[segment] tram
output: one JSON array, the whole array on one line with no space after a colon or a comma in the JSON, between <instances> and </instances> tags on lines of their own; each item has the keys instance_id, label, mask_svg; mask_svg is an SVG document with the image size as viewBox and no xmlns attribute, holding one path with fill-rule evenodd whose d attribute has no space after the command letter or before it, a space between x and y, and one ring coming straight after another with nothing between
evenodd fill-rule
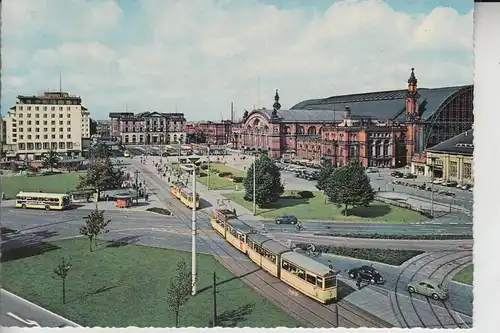
<instances>
[{"instance_id":1,"label":"tram","mask_svg":"<svg viewBox=\"0 0 500 333\"><path fill-rule=\"evenodd\" d=\"M263 235L258 234L249 226L244 222L238 219L234 212L226 208L219 208L214 210L210 217L212 228L224 238L233 246L248 256L253 262L264 270L300 292L312 298L321 303L325 304L337 299L337 277L333 269L287 247Z\"/></svg>"},{"instance_id":2,"label":"tram","mask_svg":"<svg viewBox=\"0 0 500 333\"><path fill-rule=\"evenodd\" d=\"M178 182L171 185L171 187L170 191L172 195L178 199L186 206L190 208L193 208L193 192L182 183ZM196 193L195 202L195 206L197 210L199 207L199 195L200 194Z\"/></svg>"}]
</instances>

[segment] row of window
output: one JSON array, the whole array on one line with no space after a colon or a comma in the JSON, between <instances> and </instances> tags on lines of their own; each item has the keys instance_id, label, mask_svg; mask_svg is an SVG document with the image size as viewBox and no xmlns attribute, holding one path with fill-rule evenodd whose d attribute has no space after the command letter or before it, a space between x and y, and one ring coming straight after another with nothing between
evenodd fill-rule
<instances>
[{"instance_id":1,"label":"row of window","mask_svg":"<svg viewBox=\"0 0 500 333\"><path fill-rule=\"evenodd\" d=\"M46 202L52 202L57 203L59 202L59 198L49 197L50 198L44 197L40 197L22 196L17 196L16 199L19 200L39 201Z\"/></svg>"},{"instance_id":2,"label":"row of window","mask_svg":"<svg viewBox=\"0 0 500 333\"><path fill-rule=\"evenodd\" d=\"M45 132L49 132L47 127L45 127L44 126L43 131L40 131L40 127L36 127L34 131L35 132ZM17 131L17 128L13 128L12 131L14 133L18 133L16 132L22 133L24 132L24 128L19 128L18 130L20 131ZM56 132L56 128L55 127L51 127L50 132ZM27 132L32 132L32 128L30 127L28 127L26 131ZM64 128L63 127L59 127L59 132L64 132ZM67 127L67 132L71 132L71 127Z\"/></svg>"},{"instance_id":3,"label":"row of window","mask_svg":"<svg viewBox=\"0 0 500 333\"><path fill-rule=\"evenodd\" d=\"M32 140L33 138L33 136L31 134L27 134L29 135L26 135L26 140ZM34 136L35 141L41 139L41 136L37 134L37 135ZM24 135L22 134L20 134L18 138L20 140L24 140ZM49 139L49 138L48 134L44 134L43 137L43 139ZM51 134L51 139L56 139L56 134ZM59 139L64 139L64 134L59 134ZM66 138L69 139L71 139L71 134L66 134ZM16 138L16 134L13 134L13 138Z\"/></svg>"},{"instance_id":4,"label":"row of window","mask_svg":"<svg viewBox=\"0 0 500 333\"><path fill-rule=\"evenodd\" d=\"M259 254L265 257L271 261L271 262L276 263L276 259L277 259L276 255L266 250L251 240L248 241L248 246Z\"/></svg>"},{"instance_id":5,"label":"row of window","mask_svg":"<svg viewBox=\"0 0 500 333\"><path fill-rule=\"evenodd\" d=\"M240 241L245 242L246 242L245 235L242 234L237 232L237 230L228 224L226 226L226 231L227 231L233 236L239 239Z\"/></svg>"},{"instance_id":6,"label":"row of window","mask_svg":"<svg viewBox=\"0 0 500 333\"><path fill-rule=\"evenodd\" d=\"M126 125L129 125L136 126L136 122L134 121L126 121L122 122ZM160 126L164 126L165 122L164 121L160 121L159 124ZM156 121L152 121L153 125L156 126L158 125L158 122ZM150 126L152 122L148 121L146 122L147 126ZM139 125L144 123L143 121L139 121L137 122ZM176 120L175 122L174 120L173 125L176 126L177 124ZM167 125L171 124L168 120L166 123Z\"/></svg>"},{"instance_id":7,"label":"row of window","mask_svg":"<svg viewBox=\"0 0 500 333\"><path fill-rule=\"evenodd\" d=\"M305 272L304 270L285 260L282 260L282 269L286 270L313 285L323 288L323 278L315 276ZM336 279L333 275L332 277L325 277L325 284L324 288L327 289L336 286Z\"/></svg>"},{"instance_id":8,"label":"row of window","mask_svg":"<svg viewBox=\"0 0 500 333\"><path fill-rule=\"evenodd\" d=\"M24 122L22 120L18 122L18 125L23 126L24 124ZM49 121L45 120L43 121L43 125L47 125ZM27 123L27 125L32 125L32 121L30 120L28 120ZM54 120L52 120L51 123L51 125L56 125L56 121ZM71 121L69 119L66 123L67 125L71 125ZM36 120L35 123L35 125L39 125L40 123L40 121ZM64 123L64 121L60 120L59 123L59 125L63 125ZM16 124L13 124L13 127L17 127Z\"/></svg>"},{"instance_id":9,"label":"row of window","mask_svg":"<svg viewBox=\"0 0 500 333\"><path fill-rule=\"evenodd\" d=\"M19 143L18 145L18 149L21 150L32 150L51 149L73 149L73 142L46 142L40 143L42 142L38 142L34 143Z\"/></svg>"},{"instance_id":10,"label":"row of window","mask_svg":"<svg viewBox=\"0 0 500 333\"><path fill-rule=\"evenodd\" d=\"M34 109L36 111L40 111L38 110L42 109L44 111L48 111L48 107L46 106L41 107L43 108L38 107L40 106L35 106ZM24 109L24 107L22 106L18 106L17 109L19 111L23 111ZM31 111L33 107L31 106L26 106L26 110L29 111ZM50 109L52 111L56 111L56 107L55 106L51 106ZM58 109L59 111L63 111L63 107L59 105ZM71 111L71 107L67 105L66 109L67 111Z\"/></svg>"},{"instance_id":11,"label":"row of window","mask_svg":"<svg viewBox=\"0 0 500 333\"><path fill-rule=\"evenodd\" d=\"M42 117L40 117L40 114L38 113L33 114L31 113L27 113L26 116L26 118L32 118L32 115L34 115L34 118L44 118L48 118L48 114L42 114ZM23 112L16 115L19 118L23 118L24 116ZM72 114L71 113L67 113L66 116L67 118L71 118ZM50 118L56 118L56 114L54 113L52 113ZM59 118L63 118L65 114L61 113L59 114ZM13 116L15 116L14 113Z\"/></svg>"},{"instance_id":12,"label":"row of window","mask_svg":"<svg viewBox=\"0 0 500 333\"><path fill-rule=\"evenodd\" d=\"M455 161L451 161L449 164L449 176L454 178L458 177L458 163ZM464 163L463 166L463 178L466 179L472 179L472 167L471 163Z\"/></svg>"}]
</instances>

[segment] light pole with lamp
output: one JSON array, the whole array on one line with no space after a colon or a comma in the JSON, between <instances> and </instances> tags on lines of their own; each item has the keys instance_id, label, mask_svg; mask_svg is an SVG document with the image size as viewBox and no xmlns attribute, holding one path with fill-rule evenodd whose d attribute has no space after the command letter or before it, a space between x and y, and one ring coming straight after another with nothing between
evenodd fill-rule
<instances>
[{"instance_id":1,"label":"light pole with lamp","mask_svg":"<svg viewBox=\"0 0 500 333\"><path fill-rule=\"evenodd\" d=\"M432 170L431 171L431 216L434 216L434 170L436 157L430 157Z\"/></svg>"},{"instance_id":2,"label":"light pole with lamp","mask_svg":"<svg viewBox=\"0 0 500 333\"><path fill-rule=\"evenodd\" d=\"M256 216L256 155L257 155L254 151L253 156L253 216Z\"/></svg>"},{"instance_id":3,"label":"light pole with lamp","mask_svg":"<svg viewBox=\"0 0 500 333\"><path fill-rule=\"evenodd\" d=\"M207 144L208 163L207 174L207 190L210 190L210 144Z\"/></svg>"},{"instance_id":4,"label":"light pole with lamp","mask_svg":"<svg viewBox=\"0 0 500 333\"><path fill-rule=\"evenodd\" d=\"M196 231L197 227L196 222L196 170L197 168L195 164L201 157L196 156L192 156L187 158L191 163L190 165L184 165L180 166L187 171L192 171L192 231L191 229L192 237L192 296L196 295L196 280L197 274L196 269L197 271L196 262Z\"/></svg>"}]
</instances>

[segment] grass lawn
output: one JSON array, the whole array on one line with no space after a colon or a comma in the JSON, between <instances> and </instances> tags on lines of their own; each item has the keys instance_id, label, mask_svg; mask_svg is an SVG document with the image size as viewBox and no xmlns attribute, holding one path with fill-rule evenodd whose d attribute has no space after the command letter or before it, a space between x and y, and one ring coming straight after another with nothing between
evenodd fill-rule
<instances>
[{"instance_id":1,"label":"grass lawn","mask_svg":"<svg viewBox=\"0 0 500 333\"><path fill-rule=\"evenodd\" d=\"M414 211L386 204L375 200L370 207L361 207L350 209L348 216L344 216L341 209L330 203L325 204L325 198L321 192L314 192L314 198L294 198L290 197L290 191L285 191L284 198L264 209L257 208L257 214L266 218L271 218L283 215L284 213L295 215L298 219L311 220L361 220L391 223L397 223L414 222L427 220L427 218ZM243 199L244 193L226 193L224 196L247 209L252 210L252 202L248 202Z\"/></svg>"},{"instance_id":2,"label":"grass lawn","mask_svg":"<svg viewBox=\"0 0 500 333\"><path fill-rule=\"evenodd\" d=\"M210 172L210 189L218 190L227 189L235 189L235 186L238 185L238 188L243 188L243 183L235 183L228 179L218 176L218 173ZM246 172L240 170L223 164L215 163L211 163L210 168L219 170L219 172L230 172L236 177L246 177ZM206 185L209 177L199 177L199 182ZM202 170L203 173L207 173L209 170Z\"/></svg>"},{"instance_id":3,"label":"grass lawn","mask_svg":"<svg viewBox=\"0 0 500 333\"><path fill-rule=\"evenodd\" d=\"M453 281L455 281L470 285L473 285L473 264L471 264L463 268L453 277Z\"/></svg>"},{"instance_id":4,"label":"grass lawn","mask_svg":"<svg viewBox=\"0 0 500 333\"><path fill-rule=\"evenodd\" d=\"M39 191L55 193L64 193L69 190L74 190L79 182L79 177L85 174L82 172L73 172L69 173L64 173L52 175L40 176L5 176L1 177L1 192L5 192L6 199L13 199L21 191L30 191L37 192Z\"/></svg>"},{"instance_id":5,"label":"grass lawn","mask_svg":"<svg viewBox=\"0 0 500 333\"><path fill-rule=\"evenodd\" d=\"M78 238L54 242L35 254L32 246L27 254L5 252L2 257L3 274L2 281L3 288L78 323L83 326L118 327L136 326L141 327L172 327L175 323L174 313L169 309L165 301L170 279L175 273L174 269L178 260L184 259L190 268L191 253L129 244L113 244L109 242L102 242L94 252L89 252L87 239ZM206 327L212 318L212 274L215 269L218 282L218 292L217 301L219 325L223 326L275 327L279 326L298 327L299 323L231 274L211 256L198 254L198 295L190 299L180 311L179 326ZM52 278L53 270L60 262L60 257L71 258L72 265L67 282L67 303L62 305L61 281Z\"/></svg>"}]
</instances>

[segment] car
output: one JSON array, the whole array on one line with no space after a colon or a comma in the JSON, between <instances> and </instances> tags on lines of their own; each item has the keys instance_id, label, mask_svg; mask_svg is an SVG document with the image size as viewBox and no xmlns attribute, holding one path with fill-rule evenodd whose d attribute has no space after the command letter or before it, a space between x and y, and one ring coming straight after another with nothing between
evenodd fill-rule
<instances>
[{"instance_id":1,"label":"car","mask_svg":"<svg viewBox=\"0 0 500 333\"><path fill-rule=\"evenodd\" d=\"M400 178L403 177L404 174L398 171L393 171L392 173L391 171L391 176L396 178Z\"/></svg>"},{"instance_id":2,"label":"car","mask_svg":"<svg viewBox=\"0 0 500 333\"><path fill-rule=\"evenodd\" d=\"M403 176L403 178L408 179L416 179L417 177L418 176L410 173L406 174Z\"/></svg>"},{"instance_id":3,"label":"car","mask_svg":"<svg viewBox=\"0 0 500 333\"><path fill-rule=\"evenodd\" d=\"M443 186L451 187L455 187L459 184L455 181L445 181L440 184Z\"/></svg>"},{"instance_id":4,"label":"car","mask_svg":"<svg viewBox=\"0 0 500 333\"><path fill-rule=\"evenodd\" d=\"M348 271L348 274L351 279L357 279L359 275L362 280L367 281L368 281L372 284L380 284L384 283L384 279L381 275L374 267L370 266L363 266L359 267L353 268Z\"/></svg>"},{"instance_id":5,"label":"car","mask_svg":"<svg viewBox=\"0 0 500 333\"><path fill-rule=\"evenodd\" d=\"M464 190L468 190L471 186L467 184L465 184L461 186L461 189Z\"/></svg>"},{"instance_id":6,"label":"car","mask_svg":"<svg viewBox=\"0 0 500 333\"><path fill-rule=\"evenodd\" d=\"M293 225L297 223L298 221L298 219L293 215L285 214L281 216L276 218L275 221L276 224L291 224Z\"/></svg>"},{"instance_id":7,"label":"car","mask_svg":"<svg viewBox=\"0 0 500 333\"><path fill-rule=\"evenodd\" d=\"M418 282L412 282L408 284L407 289L410 293L417 293L425 296L430 297L435 300L444 300L448 298L448 294L443 288L440 282L428 279L425 279Z\"/></svg>"}]
</instances>

